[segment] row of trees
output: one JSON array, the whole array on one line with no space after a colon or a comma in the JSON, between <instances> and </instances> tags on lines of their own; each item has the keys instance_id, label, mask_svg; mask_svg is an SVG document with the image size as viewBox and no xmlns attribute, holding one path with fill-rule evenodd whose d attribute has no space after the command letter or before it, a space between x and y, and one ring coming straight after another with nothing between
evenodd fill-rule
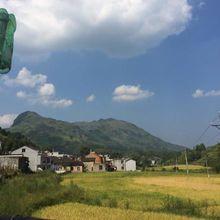
<instances>
[{"instance_id":1,"label":"row of trees","mask_svg":"<svg viewBox=\"0 0 220 220\"><path fill-rule=\"evenodd\" d=\"M214 168L216 170L214 171L220 172L220 144L210 147L206 147L203 143L197 145L192 149L187 149L186 152L182 152L182 154L178 157L177 162L181 164L184 163L185 163L185 153L187 153L187 158L189 163L196 164L198 164L206 166L206 162L207 164L207 165ZM174 163L175 163L174 159L173 162Z\"/></svg>"}]
</instances>

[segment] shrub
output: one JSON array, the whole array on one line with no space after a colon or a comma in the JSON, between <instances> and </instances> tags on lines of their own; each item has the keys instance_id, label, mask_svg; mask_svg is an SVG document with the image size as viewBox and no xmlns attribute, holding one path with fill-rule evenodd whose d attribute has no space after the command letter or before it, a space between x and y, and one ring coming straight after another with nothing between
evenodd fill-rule
<instances>
[{"instance_id":1,"label":"shrub","mask_svg":"<svg viewBox=\"0 0 220 220\"><path fill-rule=\"evenodd\" d=\"M199 205L195 204L191 199L180 199L180 198L168 195L168 197L167 195L163 201L163 207L164 211L166 211L171 212L177 214L192 215L196 216L200 215Z\"/></svg>"},{"instance_id":2,"label":"shrub","mask_svg":"<svg viewBox=\"0 0 220 220\"><path fill-rule=\"evenodd\" d=\"M220 164L217 164L214 168L217 173L220 173Z\"/></svg>"},{"instance_id":3,"label":"shrub","mask_svg":"<svg viewBox=\"0 0 220 220\"><path fill-rule=\"evenodd\" d=\"M97 206L101 206L102 204L101 199L97 197L93 197L95 198L86 198L86 199L85 203L91 205Z\"/></svg>"},{"instance_id":4,"label":"shrub","mask_svg":"<svg viewBox=\"0 0 220 220\"><path fill-rule=\"evenodd\" d=\"M59 203L77 201L84 199L84 191L76 185L72 184L65 186L61 186L60 183L62 179L61 177L55 174L48 172L43 172L39 174L26 175L15 177L11 179L7 179L4 184L1 185L0 190L0 197L1 201L5 201L0 203L0 215L8 215L6 216L15 215L30 215L34 211L45 206L59 204Z\"/></svg>"}]
</instances>

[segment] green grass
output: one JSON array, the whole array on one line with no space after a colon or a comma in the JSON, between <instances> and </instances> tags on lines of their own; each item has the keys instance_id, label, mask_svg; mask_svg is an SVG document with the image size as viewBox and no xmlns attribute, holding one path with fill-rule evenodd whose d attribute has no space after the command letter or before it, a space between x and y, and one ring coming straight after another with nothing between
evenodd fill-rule
<instances>
[{"instance_id":1,"label":"green grass","mask_svg":"<svg viewBox=\"0 0 220 220\"><path fill-rule=\"evenodd\" d=\"M207 168L203 166L199 165L189 165L188 168L189 172L196 173L205 173L207 172ZM174 167L174 165L167 165L169 166L164 166L154 167L148 168L147 171L164 171L162 172L166 171L170 172L171 171L175 172ZM186 172L187 168L188 167L184 164L179 164L178 167L178 172ZM212 169L209 167L208 166L208 170L211 172Z\"/></svg>"}]
</instances>

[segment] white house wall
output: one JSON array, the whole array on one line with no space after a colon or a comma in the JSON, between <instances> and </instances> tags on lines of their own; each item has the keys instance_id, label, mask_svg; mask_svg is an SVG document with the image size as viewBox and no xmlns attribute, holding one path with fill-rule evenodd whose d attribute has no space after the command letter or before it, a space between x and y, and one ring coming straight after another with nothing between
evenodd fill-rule
<instances>
[{"instance_id":1,"label":"white house wall","mask_svg":"<svg viewBox=\"0 0 220 220\"><path fill-rule=\"evenodd\" d=\"M122 167L123 167L122 160L120 159L115 159L112 161L112 165L114 165L117 169L117 171L122 171L123 170Z\"/></svg>"},{"instance_id":2,"label":"white house wall","mask_svg":"<svg viewBox=\"0 0 220 220\"><path fill-rule=\"evenodd\" d=\"M30 171L36 172L39 165L41 165L41 157L38 153L38 150L35 150L31 148L25 146L23 147L22 147L16 150L12 151L11 155L12 154L23 154L23 156L27 157L29 161L29 168L32 170ZM25 152L22 152L22 149L25 149Z\"/></svg>"},{"instance_id":3,"label":"white house wall","mask_svg":"<svg viewBox=\"0 0 220 220\"><path fill-rule=\"evenodd\" d=\"M127 160L129 161L125 161L125 171L136 171L136 161L132 160Z\"/></svg>"}]
</instances>

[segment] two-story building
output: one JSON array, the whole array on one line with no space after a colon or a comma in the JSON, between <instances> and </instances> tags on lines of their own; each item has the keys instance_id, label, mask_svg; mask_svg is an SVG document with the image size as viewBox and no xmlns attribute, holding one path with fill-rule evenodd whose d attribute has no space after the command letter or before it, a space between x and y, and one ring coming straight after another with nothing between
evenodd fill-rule
<instances>
[{"instance_id":1,"label":"two-story building","mask_svg":"<svg viewBox=\"0 0 220 220\"><path fill-rule=\"evenodd\" d=\"M112 165L117 168L115 169L118 171L136 171L136 161L132 159L127 158L124 158L120 159L113 159L112 161Z\"/></svg>"},{"instance_id":2,"label":"two-story building","mask_svg":"<svg viewBox=\"0 0 220 220\"><path fill-rule=\"evenodd\" d=\"M27 146L23 146L11 152L11 155L20 155L18 154L25 156L23 157L27 157L29 162L29 166L30 170L34 172L38 171L38 169L42 169L42 170L51 168L50 167L51 163L50 157L47 156L47 154L41 153L39 150L32 147Z\"/></svg>"},{"instance_id":3,"label":"two-story building","mask_svg":"<svg viewBox=\"0 0 220 220\"><path fill-rule=\"evenodd\" d=\"M84 159L82 159L83 162L85 166L85 169L89 172L101 172L106 171L105 163L105 159L102 155L95 153L97 152L92 151L87 155L86 155Z\"/></svg>"}]
</instances>

